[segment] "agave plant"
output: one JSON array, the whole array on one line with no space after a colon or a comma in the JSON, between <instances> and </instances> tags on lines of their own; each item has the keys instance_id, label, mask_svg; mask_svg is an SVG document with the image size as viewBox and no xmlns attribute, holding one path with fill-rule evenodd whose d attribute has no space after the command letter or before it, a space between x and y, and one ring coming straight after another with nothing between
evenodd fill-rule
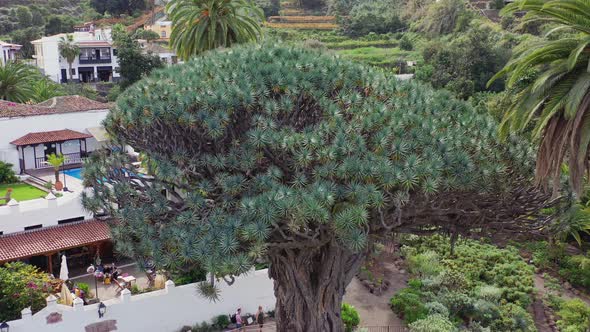
<instances>
[{"instance_id":1,"label":"agave plant","mask_svg":"<svg viewBox=\"0 0 590 332\"><path fill-rule=\"evenodd\" d=\"M588 158L590 142L590 4L587 0L519 0L503 8L503 14L510 15L522 11L527 12L523 19L523 24L540 21L552 24L554 28L548 33L548 37L558 31L567 33L566 37L540 40L519 45L514 51L511 61L491 79L488 85L502 76L507 76L507 86L514 88L534 70L539 74L533 82L517 90L515 101L505 115L500 130L504 134L510 131L522 131L534 124L533 137L540 141L537 163L537 178L541 184L551 177L554 181L554 188L558 187L562 164L567 156L570 169L570 182L577 193L581 193L584 171L588 169Z\"/></svg>"}]
</instances>

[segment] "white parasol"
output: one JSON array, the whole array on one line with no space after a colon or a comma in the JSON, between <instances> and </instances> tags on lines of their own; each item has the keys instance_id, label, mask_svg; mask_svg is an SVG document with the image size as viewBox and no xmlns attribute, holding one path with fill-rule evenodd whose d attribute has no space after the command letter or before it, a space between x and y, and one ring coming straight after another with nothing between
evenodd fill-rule
<instances>
[{"instance_id":1,"label":"white parasol","mask_svg":"<svg viewBox=\"0 0 590 332\"><path fill-rule=\"evenodd\" d=\"M73 303L73 296L69 289L68 288L65 283L63 285L62 283L60 298L60 303L66 305L71 306Z\"/></svg>"},{"instance_id":2,"label":"white parasol","mask_svg":"<svg viewBox=\"0 0 590 332\"><path fill-rule=\"evenodd\" d=\"M69 278L69 273L67 263L66 255L64 254L62 257L61 263L60 274L59 278L64 281L67 281Z\"/></svg>"}]
</instances>

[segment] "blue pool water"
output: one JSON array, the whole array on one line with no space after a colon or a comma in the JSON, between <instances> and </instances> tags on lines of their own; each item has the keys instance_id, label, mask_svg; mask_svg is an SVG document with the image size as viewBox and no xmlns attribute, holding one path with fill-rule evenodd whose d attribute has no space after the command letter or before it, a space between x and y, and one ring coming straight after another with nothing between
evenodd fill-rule
<instances>
[{"instance_id":1,"label":"blue pool water","mask_svg":"<svg viewBox=\"0 0 590 332\"><path fill-rule=\"evenodd\" d=\"M64 170L63 173L76 178L82 180L82 168L76 168L74 169Z\"/></svg>"}]
</instances>

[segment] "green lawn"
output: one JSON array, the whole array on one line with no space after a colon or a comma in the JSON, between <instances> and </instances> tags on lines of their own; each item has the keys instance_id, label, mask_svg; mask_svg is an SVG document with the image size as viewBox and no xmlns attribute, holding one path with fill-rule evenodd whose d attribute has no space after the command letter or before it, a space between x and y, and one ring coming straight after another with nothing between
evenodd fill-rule
<instances>
[{"instance_id":1,"label":"green lawn","mask_svg":"<svg viewBox=\"0 0 590 332\"><path fill-rule=\"evenodd\" d=\"M11 197L17 201L24 201L29 200L46 197L48 192L43 191L28 184L24 183L16 183L14 184L4 184L0 185L0 202L5 203L3 198L6 194L7 188L12 188L13 190Z\"/></svg>"},{"instance_id":2,"label":"green lawn","mask_svg":"<svg viewBox=\"0 0 590 332\"><path fill-rule=\"evenodd\" d=\"M337 53L346 58L378 66L393 66L397 61L404 60L411 60L413 56L412 52L402 50L398 48L363 47L343 50L338 50Z\"/></svg>"}]
</instances>

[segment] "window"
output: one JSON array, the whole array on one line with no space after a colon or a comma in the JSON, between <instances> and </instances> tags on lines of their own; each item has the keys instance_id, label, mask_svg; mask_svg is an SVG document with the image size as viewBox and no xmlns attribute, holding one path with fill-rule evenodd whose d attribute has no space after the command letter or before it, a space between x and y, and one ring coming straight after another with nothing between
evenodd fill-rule
<instances>
[{"instance_id":1,"label":"window","mask_svg":"<svg viewBox=\"0 0 590 332\"><path fill-rule=\"evenodd\" d=\"M161 32L161 36L162 38L166 38L166 31L164 30L162 31Z\"/></svg>"},{"instance_id":2,"label":"window","mask_svg":"<svg viewBox=\"0 0 590 332\"><path fill-rule=\"evenodd\" d=\"M42 224L38 224L38 225L29 226L24 228L25 231L37 229L42 228Z\"/></svg>"},{"instance_id":3,"label":"window","mask_svg":"<svg viewBox=\"0 0 590 332\"><path fill-rule=\"evenodd\" d=\"M0 231L0 236L2 236L4 234L3 231Z\"/></svg>"},{"instance_id":4,"label":"window","mask_svg":"<svg viewBox=\"0 0 590 332\"><path fill-rule=\"evenodd\" d=\"M58 225L70 223L79 221L83 221L84 219L84 217L82 216L80 217L72 218L60 220L58 220Z\"/></svg>"}]
</instances>

